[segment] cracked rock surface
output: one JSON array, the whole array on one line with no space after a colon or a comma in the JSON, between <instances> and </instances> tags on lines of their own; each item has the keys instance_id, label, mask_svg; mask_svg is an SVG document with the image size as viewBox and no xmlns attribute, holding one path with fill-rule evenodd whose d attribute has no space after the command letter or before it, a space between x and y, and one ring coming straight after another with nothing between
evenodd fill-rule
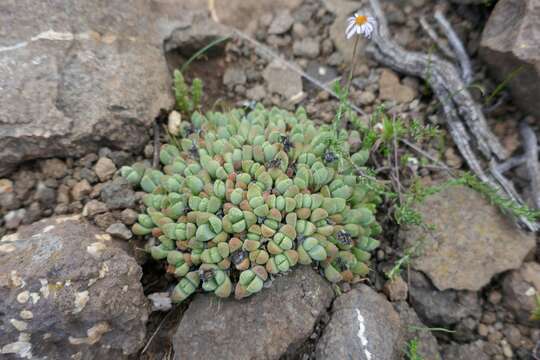
<instances>
[{"instance_id":1,"label":"cracked rock surface","mask_svg":"<svg viewBox=\"0 0 540 360\"><path fill-rule=\"evenodd\" d=\"M535 248L535 240L533 235L523 232L513 224L511 219L500 212L495 206L490 204L481 194L472 189L462 186L451 186L427 198L417 206L426 223L434 226L434 230L427 232L417 227L403 233L408 245L412 245L421 240L421 254L412 262L413 268L424 272L439 290L453 289L478 291L490 282L493 276L507 270L519 268L527 254Z\"/></svg>"},{"instance_id":2,"label":"cracked rock surface","mask_svg":"<svg viewBox=\"0 0 540 360\"><path fill-rule=\"evenodd\" d=\"M200 294L195 297L184 314L173 339L173 344L176 360L201 359L233 359L237 360L260 359L280 359L281 356L293 354L310 336L316 323L326 312L331 303L333 295L331 285L312 269L306 266L301 266L288 274L275 278L271 287L252 297L242 300L227 299L221 300L207 294Z\"/></svg>"},{"instance_id":3,"label":"cracked rock surface","mask_svg":"<svg viewBox=\"0 0 540 360\"><path fill-rule=\"evenodd\" d=\"M326 359L399 360L403 342L400 324L400 316L384 296L365 285L359 285L336 299L332 307L332 318L324 330L323 334L317 345L316 359L322 360Z\"/></svg>"},{"instance_id":4,"label":"cracked rock surface","mask_svg":"<svg viewBox=\"0 0 540 360\"><path fill-rule=\"evenodd\" d=\"M36 158L71 155L83 155L105 145L125 150L141 149L148 138L148 129L161 108L169 108L173 102L170 90L170 79L149 2L141 0L129 1L117 0L97 3L80 0L67 2L58 0L39 2L25 0L4 2L0 6L0 144L0 175L4 175L20 162Z\"/></svg>"},{"instance_id":5,"label":"cracked rock surface","mask_svg":"<svg viewBox=\"0 0 540 360\"><path fill-rule=\"evenodd\" d=\"M0 241L0 332L0 359L20 358L81 359L112 358L119 359L136 352L143 344L149 309L140 281L142 271L135 261L107 235L94 226L86 223L78 216L49 218L20 228L18 232L3 237Z\"/></svg>"}]
</instances>

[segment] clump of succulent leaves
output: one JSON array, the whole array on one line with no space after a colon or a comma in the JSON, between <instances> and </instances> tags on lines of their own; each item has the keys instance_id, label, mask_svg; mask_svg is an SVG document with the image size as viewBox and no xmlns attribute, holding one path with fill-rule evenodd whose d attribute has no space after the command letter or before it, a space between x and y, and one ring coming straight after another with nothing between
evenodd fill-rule
<instances>
[{"instance_id":1,"label":"clump of succulent leaves","mask_svg":"<svg viewBox=\"0 0 540 360\"><path fill-rule=\"evenodd\" d=\"M227 112L192 113L190 121L180 121L176 135L160 149L161 170L146 168L141 164L121 168L122 175L131 183L142 188L147 193L143 199L145 209L132 229L134 234L150 238L147 248L153 258L164 262L168 272L179 280L172 293L173 302L181 302L197 291L199 287L220 297L228 297L233 293L238 300L259 292L273 275L285 272L299 264L316 266L331 283L356 281L367 274L370 252L380 244L375 238L381 231L373 212L380 200L354 171L364 164L368 155L364 152L350 153L346 130L337 135L344 140L337 146L330 140L336 137L336 131L328 126L316 126L301 107L295 114L277 108L267 109L258 104L253 110L237 109ZM347 161L337 154L347 154Z\"/></svg>"}]
</instances>

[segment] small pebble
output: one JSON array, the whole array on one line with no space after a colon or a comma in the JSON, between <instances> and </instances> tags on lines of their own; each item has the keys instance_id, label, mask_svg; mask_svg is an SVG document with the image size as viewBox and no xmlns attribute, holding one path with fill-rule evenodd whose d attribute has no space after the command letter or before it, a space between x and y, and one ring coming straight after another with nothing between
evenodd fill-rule
<instances>
[{"instance_id":1,"label":"small pebble","mask_svg":"<svg viewBox=\"0 0 540 360\"><path fill-rule=\"evenodd\" d=\"M477 330L479 335L483 337L487 337L488 333L488 327L484 324L480 323L478 326Z\"/></svg>"},{"instance_id":2,"label":"small pebble","mask_svg":"<svg viewBox=\"0 0 540 360\"><path fill-rule=\"evenodd\" d=\"M99 214L94 217L94 221L98 227L104 230L108 229L110 226L117 222L117 221L113 214L109 212Z\"/></svg>"},{"instance_id":3,"label":"small pebble","mask_svg":"<svg viewBox=\"0 0 540 360\"><path fill-rule=\"evenodd\" d=\"M88 195L89 195L92 190L92 188L90 184L87 180L81 180L72 188L71 192L71 196L72 196L74 200L81 200Z\"/></svg>"},{"instance_id":4,"label":"small pebble","mask_svg":"<svg viewBox=\"0 0 540 360\"><path fill-rule=\"evenodd\" d=\"M497 343L501 340L503 336L502 335L499 331L492 331L488 336L488 341L492 343Z\"/></svg>"},{"instance_id":5,"label":"small pebble","mask_svg":"<svg viewBox=\"0 0 540 360\"><path fill-rule=\"evenodd\" d=\"M383 291L389 299L391 301L402 301L407 299L408 291L408 287L407 283L403 280L401 276L397 276L392 280L388 280L384 286Z\"/></svg>"},{"instance_id":6,"label":"small pebble","mask_svg":"<svg viewBox=\"0 0 540 360\"><path fill-rule=\"evenodd\" d=\"M152 144L147 144L144 149L144 154L145 158L150 159L154 158L153 157L154 148Z\"/></svg>"},{"instance_id":7,"label":"small pebble","mask_svg":"<svg viewBox=\"0 0 540 360\"><path fill-rule=\"evenodd\" d=\"M150 301L152 307L152 311L168 311L172 308L172 304L171 300L170 295L168 292L161 292L157 293L153 293L147 296Z\"/></svg>"},{"instance_id":8,"label":"small pebble","mask_svg":"<svg viewBox=\"0 0 540 360\"><path fill-rule=\"evenodd\" d=\"M515 348L519 347L521 344L521 334L519 330L516 326L512 325L508 325L503 329L503 333L507 341Z\"/></svg>"},{"instance_id":9,"label":"small pebble","mask_svg":"<svg viewBox=\"0 0 540 360\"><path fill-rule=\"evenodd\" d=\"M501 343L502 348L504 356L507 358L512 358L513 356L513 352L510 346L506 340L502 340Z\"/></svg>"},{"instance_id":10,"label":"small pebble","mask_svg":"<svg viewBox=\"0 0 540 360\"><path fill-rule=\"evenodd\" d=\"M106 181L110 179L116 171L117 170L116 166L112 160L106 157L101 157L98 161L94 167L94 170L101 182Z\"/></svg>"},{"instance_id":11,"label":"small pebble","mask_svg":"<svg viewBox=\"0 0 540 360\"><path fill-rule=\"evenodd\" d=\"M26 213L26 209L17 209L19 210L14 210L7 213L4 217L5 224L4 226L8 229L16 229L21 223L25 217Z\"/></svg>"},{"instance_id":12,"label":"small pebble","mask_svg":"<svg viewBox=\"0 0 540 360\"><path fill-rule=\"evenodd\" d=\"M11 180L7 179L0 179L0 195L2 194L9 193L13 192L13 183Z\"/></svg>"},{"instance_id":13,"label":"small pebble","mask_svg":"<svg viewBox=\"0 0 540 360\"><path fill-rule=\"evenodd\" d=\"M97 200L90 200L84 207L82 213L83 216L88 217L92 217L98 214L106 212L108 209L106 204Z\"/></svg>"},{"instance_id":14,"label":"small pebble","mask_svg":"<svg viewBox=\"0 0 540 360\"><path fill-rule=\"evenodd\" d=\"M501 292L495 290L490 292L488 298L489 302L495 305L499 304L500 303L502 299L502 295Z\"/></svg>"},{"instance_id":15,"label":"small pebble","mask_svg":"<svg viewBox=\"0 0 540 360\"><path fill-rule=\"evenodd\" d=\"M66 175L67 171L67 167L64 161L57 159L48 159L40 163L42 173L45 178L60 178Z\"/></svg>"},{"instance_id":16,"label":"small pebble","mask_svg":"<svg viewBox=\"0 0 540 360\"><path fill-rule=\"evenodd\" d=\"M133 236L131 231L122 223L115 223L111 225L106 229L106 232L113 236L126 240L129 240Z\"/></svg>"},{"instance_id":17,"label":"small pebble","mask_svg":"<svg viewBox=\"0 0 540 360\"><path fill-rule=\"evenodd\" d=\"M135 223L136 222L138 217L138 213L132 209L126 209L121 212L120 217L121 221L125 224L127 225L131 225Z\"/></svg>"},{"instance_id":18,"label":"small pebble","mask_svg":"<svg viewBox=\"0 0 540 360\"><path fill-rule=\"evenodd\" d=\"M488 311L487 311L483 313L481 321L485 324L488 325L494 324L496 321L496 317L495 313Z\"/></svg>"}]
</instances>

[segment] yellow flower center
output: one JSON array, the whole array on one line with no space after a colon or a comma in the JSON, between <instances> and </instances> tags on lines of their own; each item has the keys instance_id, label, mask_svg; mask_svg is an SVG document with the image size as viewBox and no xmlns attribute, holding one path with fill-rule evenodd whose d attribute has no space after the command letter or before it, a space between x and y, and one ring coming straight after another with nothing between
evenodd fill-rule
<instances>
[{"instance_id":1,"label":"yellow flower center","mask_svg":"<svg viewBox=\"0 0 540 360\"><path fill-rule=\"evenodd\" d=\"M356 25L360 26L365 24L366 22L367 24L367 16L356 16L355 21Z\"/></svg>"}]
</instances>

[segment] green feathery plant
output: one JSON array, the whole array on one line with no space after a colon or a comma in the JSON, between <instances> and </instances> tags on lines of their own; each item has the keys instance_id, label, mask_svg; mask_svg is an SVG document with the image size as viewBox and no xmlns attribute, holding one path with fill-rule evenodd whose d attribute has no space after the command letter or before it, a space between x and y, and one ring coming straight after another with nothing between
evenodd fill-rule
<instances>
[{"instance_id":1,"label":"green feathery plant","mask_svg":"<svg viewBox=\"0 0 540 360\"><path fill-rule=\"evenodd\" d=\"M473 174L467 172L457 179L452 179L447 182L451 185L465 185L475 190L481 194L491 203L499 208L504 213L509 214L517 218L523 217L530 221L536 221L540 220L540 210L535 210L531 209L525 205L522 205L513 200L501 195L498 190L480 180Z\"/></svg>"},{"instance_id":2,"label":"green feathery plant","mask_svg":"<svg viewBox=\"0 0 540 360\"><path fill-rule=\"evenodd\" d=\"M420 248L423 243L423 239L419 239L421 240L416 241L412 246L405 250L404 255L397 260L392 268L388 271L385 274L389 280L393 281L400 275L403 268L409 266L410 263L413 257L415 257L419 255Z\"/></svg>"},{"instance_id":3,"label":"green feathery plant","mask_svg":"<svg viewBox=\"0 0 540 360\"><path fill-rule=\"evenodd\" d=\"M540 295L537 294L535 298L535 307L532 312L530 316L530 320L533 321L540 321Z\"/></svg>"},{"instance_id":4,"label":"green feathery plant","mask_svg":"<svg viewBox=\"0 0 540 360\"><path fill-rule=\"evenodd\" d=\"M424 359L419 353L419 349L420 343L418 338L415 338L410 340L407 344L405 351L406 359L409 360L424 360Z\"/></svg>"}]
</instances>

